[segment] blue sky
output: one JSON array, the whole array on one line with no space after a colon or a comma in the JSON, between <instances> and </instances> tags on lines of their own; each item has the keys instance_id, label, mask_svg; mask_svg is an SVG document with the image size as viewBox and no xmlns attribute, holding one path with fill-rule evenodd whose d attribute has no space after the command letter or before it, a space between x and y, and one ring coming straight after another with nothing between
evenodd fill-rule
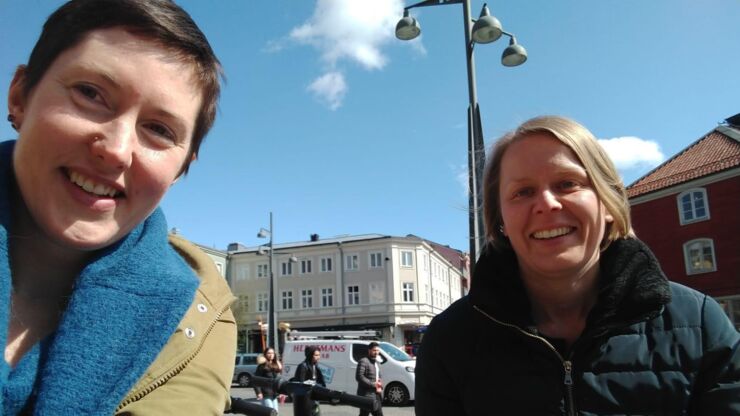
<instances>
[{"instance_id":1,"label":"blue sky","mask_svg":"<svg viewBox=\"0 0 740 416\"><path fill-rule=\"evenodd\" d=\"M217 121L189 175L174 186L162 203L170 225L195 242L224 249L229 242L258 245L257 230L268 225L268 212L275 212L275 242L306 241L313 232L325 237L347 234L378 233L396 235L414 234L457 248L467 250L466 141L467 82L461 5L449 5L411 10L422 26L422 37L412 42L401 42L392 35L405 3L398 0L269 0L190 0L178 2L195 18L223 63L227 76ZM612 0L510 1L489 2L491 11L528 51L529 60L521 67L505 68L499 62L507 40L475 47L477 86L486 145L531 116L557 113L577 119L604 141L627 185L713 128L723 119L740 112L740 24L740 3L736 0ZM62 2L57 0L0 0L0 83L6 92L15 66L26 61L46 17ZM15 138L14 130L2 122L0 139ZM484 2L471 0L471 14L477 16Z\"/></svg>"}]
</instances>

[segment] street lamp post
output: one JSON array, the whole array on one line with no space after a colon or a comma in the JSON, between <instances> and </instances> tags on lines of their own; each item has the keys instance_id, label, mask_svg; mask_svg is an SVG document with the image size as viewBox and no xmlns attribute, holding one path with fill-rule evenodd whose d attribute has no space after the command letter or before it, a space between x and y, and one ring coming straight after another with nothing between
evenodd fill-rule
<instances>
[{"instance_id":1,"label":"street lamp post","mask_svg":"<svg viewBox=\"0 0 740 416\"><path fill-rule=\"evenodd\" d=\"M269 255L268 273L269 279L269 291L268 322L269 329L268 336L268 346L276 349L277 352L278 347L276 343L278 340L278 329L276 311L276 292L273 269L273 216L271 211L270 213L269 230L261 229L260 230L257 235L258 238L265 238L269 237L268 245Z\"/></svg>"},{"instance_id":2,"label":"street lamp post","mask_svg":"<svg viewBox=\"0 0 740 416\"><path fill-rule=\"evenodd\" d=\"M510 37L510 45L504 50L501 63L505 66L516 66L525 62L527 58L526 50L516 43L516 38L511 34L503 31L501 24L495 17L491 16L488 7L484 4L479 19L474 21L470 15L470 0L427 0L412 5L405 8L403 17L396 26L396 37L402 40L410 40L415 38L422 32L417 20L409 15L409 9L420 7L454 4L463 4L463 11L469 100L468 115L468 162L469 184L469 219L470 257L473 264L479 255L484 233L483 229L482 212L481 186L485 161L485 152L479 106L477 99L474 58L473 52L475 43L489 43L498 39L502 34Z\"/></svg>"}]
</instances>

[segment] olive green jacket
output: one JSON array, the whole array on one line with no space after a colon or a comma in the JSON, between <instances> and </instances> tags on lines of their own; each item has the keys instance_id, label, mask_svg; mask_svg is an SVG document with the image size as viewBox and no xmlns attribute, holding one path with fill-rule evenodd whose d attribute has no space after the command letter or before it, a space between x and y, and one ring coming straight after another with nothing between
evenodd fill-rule
<instances>
[{"instance_id":1,"label":"olive green jacket","mask_svg":"<svg viewBox=\"0 0 740 416\"><path fill-rule=\"evenodd\" d=\"M220 275L211 259L193 244L176 236L170 236L170 243L201 279L195 298L176 330L155 360L119 405L115 415L222 415L230 406L230 389L234 366L236 347L236 324L230 306L234 299L225 279Z\"/></svg>"}]
</instances>

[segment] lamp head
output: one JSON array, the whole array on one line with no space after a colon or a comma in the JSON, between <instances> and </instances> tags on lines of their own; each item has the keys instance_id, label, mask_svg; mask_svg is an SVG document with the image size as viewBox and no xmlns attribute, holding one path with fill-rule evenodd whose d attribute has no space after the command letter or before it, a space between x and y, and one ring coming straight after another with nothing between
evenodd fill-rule
<instances>
[{"instance_id":1,"label":"lamp head","mask_svg":"<svg viewBox=\"0 0 740 416\"><path fill-rule=\"evenodd\" d=\"M268 253L268 248L264 246L259 246L256 254L259 255L264 255Z\"/></svg>"},{"instance_id":2,"label":"lamp head","mask_svg":"<svg viewBox=\"0 0 740 416\"><path fill-rule=\"evenodd\" d=\"M472 29L472 38L474 42L484 44L493 42L500 38L503 31L502 26L498 19L490 15L487 5L484 5L479 18L475 23Z\"/></svg>"},{"instance_id":3,"label":"lamp head","mask_svg":"<svg viewBox=\"0 0 740 416\"><path fill-rule=\"evenodd\" d=\"M395 31L396 37L401 40L411 40L419 36L421 32L420 27L417 20L409 15L409 11L405 8L403 18L397 23Z\"/></svg>"},{"instance_id":4,"label":"lamp head","mask_svg":"<svg viewBox=\"0 0 740 416\"><path fill-rule=\"evenodd\" d=\"M504 51L502 55L502 63L504 66L511 67L520 65L527 60L527 53L524 47L516 43L516 40L514 36L511 36L510 43L508 47Z\"/></svg>"},{"instance_id":5,"label":"lamp head","mask_svg":"<svg viewBox=\"0 0 740 416\"><path fill-rule=\"evenodd\" d=\"M261 228L258 233L257 236L259 238L265 238L269 237L270 233L269 231L264 229L265 228Z\"/></svg>"}]
</instances>

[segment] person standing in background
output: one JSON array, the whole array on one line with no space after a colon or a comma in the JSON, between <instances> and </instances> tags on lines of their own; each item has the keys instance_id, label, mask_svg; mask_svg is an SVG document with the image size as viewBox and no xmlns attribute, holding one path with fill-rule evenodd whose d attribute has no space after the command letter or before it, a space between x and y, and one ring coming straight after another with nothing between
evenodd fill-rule
<instances>
[{"instance_id":1,"label":"person standing in background","mask_svg":"<svg viewBox=\"0 0 740 416\"><path fill-rule=\"evenodd\" d=\"M360 409L359 416L368 416L370 413L374 416L382 416L382 394L383 390L381 378L380 364L378 358L380 349L378 342L372 342L368 344L368 352L367 357L363 357L358 363L355 377L358 384L357 395L373 398L376 402L376 406L374 411L369 411L364 409Z\"/></svg>"}]
</instances>

